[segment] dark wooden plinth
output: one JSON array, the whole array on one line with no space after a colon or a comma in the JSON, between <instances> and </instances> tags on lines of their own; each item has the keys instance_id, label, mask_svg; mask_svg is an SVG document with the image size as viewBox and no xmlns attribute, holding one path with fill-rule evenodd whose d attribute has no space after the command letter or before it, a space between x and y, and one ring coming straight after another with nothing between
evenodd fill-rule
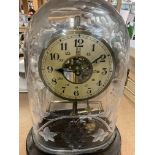
<instances>
[{"instance_id":1,"label":"dark wooden plinth","mask_svg":"<svg viewBox=\"0 0 155 155\"><path fill-rule=\"evenodd\" d=\"M115 133L116 131L116 136L114 140L111 145L110 145L104 150L100 150L96 152L91 153L79 154L82 155L121 155L121 139L120 134L117 128L116 127ZM56 155L54 154L49 154L44 152L39 149L38 149L33 140L32 134L32 130L31 130L28 135L27 137L26 146L27 155Z\"/></svg>"}]
</instances>

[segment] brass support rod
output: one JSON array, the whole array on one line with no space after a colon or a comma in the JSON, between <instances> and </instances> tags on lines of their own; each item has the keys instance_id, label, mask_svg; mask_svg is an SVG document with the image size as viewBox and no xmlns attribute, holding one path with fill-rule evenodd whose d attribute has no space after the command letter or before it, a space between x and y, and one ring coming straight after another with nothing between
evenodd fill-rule
<instances>
[{"instance_id":1,"label":"brass support rod","mask_svg":"<svg viewBox=\"0 0 155 155\"><path fill-rule=\"evenodd\" d=\"M77 115L78 113L77 106L77 102L73 102L73 115Z\"/></svg>"}]
</instances>

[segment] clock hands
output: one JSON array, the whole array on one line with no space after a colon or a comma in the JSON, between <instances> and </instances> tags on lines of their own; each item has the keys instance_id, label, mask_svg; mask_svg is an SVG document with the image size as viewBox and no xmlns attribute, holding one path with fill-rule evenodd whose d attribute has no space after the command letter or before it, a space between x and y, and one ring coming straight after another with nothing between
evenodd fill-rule
<instances>
[{"instance_id":1,"label":"clock hands","mask_svg":"<svg viewBox=\"0 0 155 155\"><path fill-rule=\"evenodd\" d=\"M75 72L75 69L71 68L70 70L69 66L65 66L67 67L58 68L60 69L55 69L55 71L57 71L61 73L62 74L64 74L64 72ZM97 63L98 60L102 58L105 58L105 55L103 54L101 55L97 58L91 62L91 64L96 63ZM88 69L87 68L88 66L84 67L85 68L81 67L79 68L82 70ZM104 63L104 60L103 61Z\"/></svg>"},{"instance_id":2,"label":"clock hands","mask_svg":"<svg viewBox=\"0 0 155 155\"><path fill-rule=\"evenodd\" d=\"M91 64L89 60L84 57L80 56L75 56L70 58L65 62L61 68L60 68L54 70L56 71L63 75L67 80L72 82L75 83L82 83L86 81L91 77L93 70L92 64Z\"/></svg>"},{"instance_id":3,"label":"clock hands","mask_svg":"<svg viewBox=\"0 0 155 155\"><path fill-rule=\"evenodd\" d=\"M80 69L82 70L77 69L79 70L70 70L67 68L62 68L56 69L54 70L60 73L63 74L66 72L72 72L76 74L77 76L81 74L81 72L82 72L88 68L89 67L85 67L85 68Z\"/></svg>"},{"instance_id":4,"label":"clock hands","mask_svg":"<svg viewBox=\"0 0 155 155\"><path fill-rule=\"evenodd\" d=\"M69 70L68 68L58 68L60 69L55 69L55 71L60 72L58 73L64 74L64 72L73 72L73 70Z\"/></svg>"},{"instance_id":5,"label":"clock hands","mask_svg":"<svg viewBox=\"0 0 155 155\"><path fill-rule=\"evenodd\" d=\"M104 55L103 54L101 55L90 63L94 64L92 63L97 63L98 60L102 58L103 58Z\"/></svg>"}]
</instances>

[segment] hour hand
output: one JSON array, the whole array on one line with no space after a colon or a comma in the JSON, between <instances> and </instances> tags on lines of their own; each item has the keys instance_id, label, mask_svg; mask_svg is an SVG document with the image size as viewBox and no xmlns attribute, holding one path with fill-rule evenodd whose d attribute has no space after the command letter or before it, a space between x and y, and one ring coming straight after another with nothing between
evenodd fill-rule
<instances>
[{"instance_id":1,"label":"hour hand","mask_svg":"<svg viewBox=\"0 0 155 155\"><path fill-rule=\"evenodd\" d=\"M71 72L73 71L66 68L58 68L60 69L55 69L55 71L60 72L58 73L64 74L64 72Z\"/></svg>"},{"instance_id":2,"label":"hour hand","mask_svg":"<svg viewBox=\"0 0 155 155\"><path fill-rule=\"evenodd\" d=\"M63 74L64 72L64 68L58 68L60 69L56 69L54 70Z\"/></svg>"}]
</instances>

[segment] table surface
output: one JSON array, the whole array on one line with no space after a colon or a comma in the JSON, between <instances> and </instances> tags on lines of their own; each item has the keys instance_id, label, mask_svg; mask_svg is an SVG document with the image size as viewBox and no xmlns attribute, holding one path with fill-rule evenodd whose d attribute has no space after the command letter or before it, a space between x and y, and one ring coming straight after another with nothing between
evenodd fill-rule
<instances>
[{"instance_id":1,"label":"table surface","mask_svg":"<svg viewBox=\"0 0 155 155\"><path fill-rule=\"evenodd\" d=\"M122 149L122 154L120 155L134 155L135 150L134 149L135 143L134 138L135 131L134 133L135 125L135 111L134 104L128 99L124 96L119 107L118 112L117 127L118 127L121 134L122 140L122 146L121 151ZM20 97L19 102L20 102L19 106L20 110L19 116L20 114L19 127L20 125L19 132L19 145L20 143L19 150L19 155L26 155L25 143L27 135L32 125L31 117L29 108L28 103L27 93L20 93Z\"/></svg>"}]
</instances>

